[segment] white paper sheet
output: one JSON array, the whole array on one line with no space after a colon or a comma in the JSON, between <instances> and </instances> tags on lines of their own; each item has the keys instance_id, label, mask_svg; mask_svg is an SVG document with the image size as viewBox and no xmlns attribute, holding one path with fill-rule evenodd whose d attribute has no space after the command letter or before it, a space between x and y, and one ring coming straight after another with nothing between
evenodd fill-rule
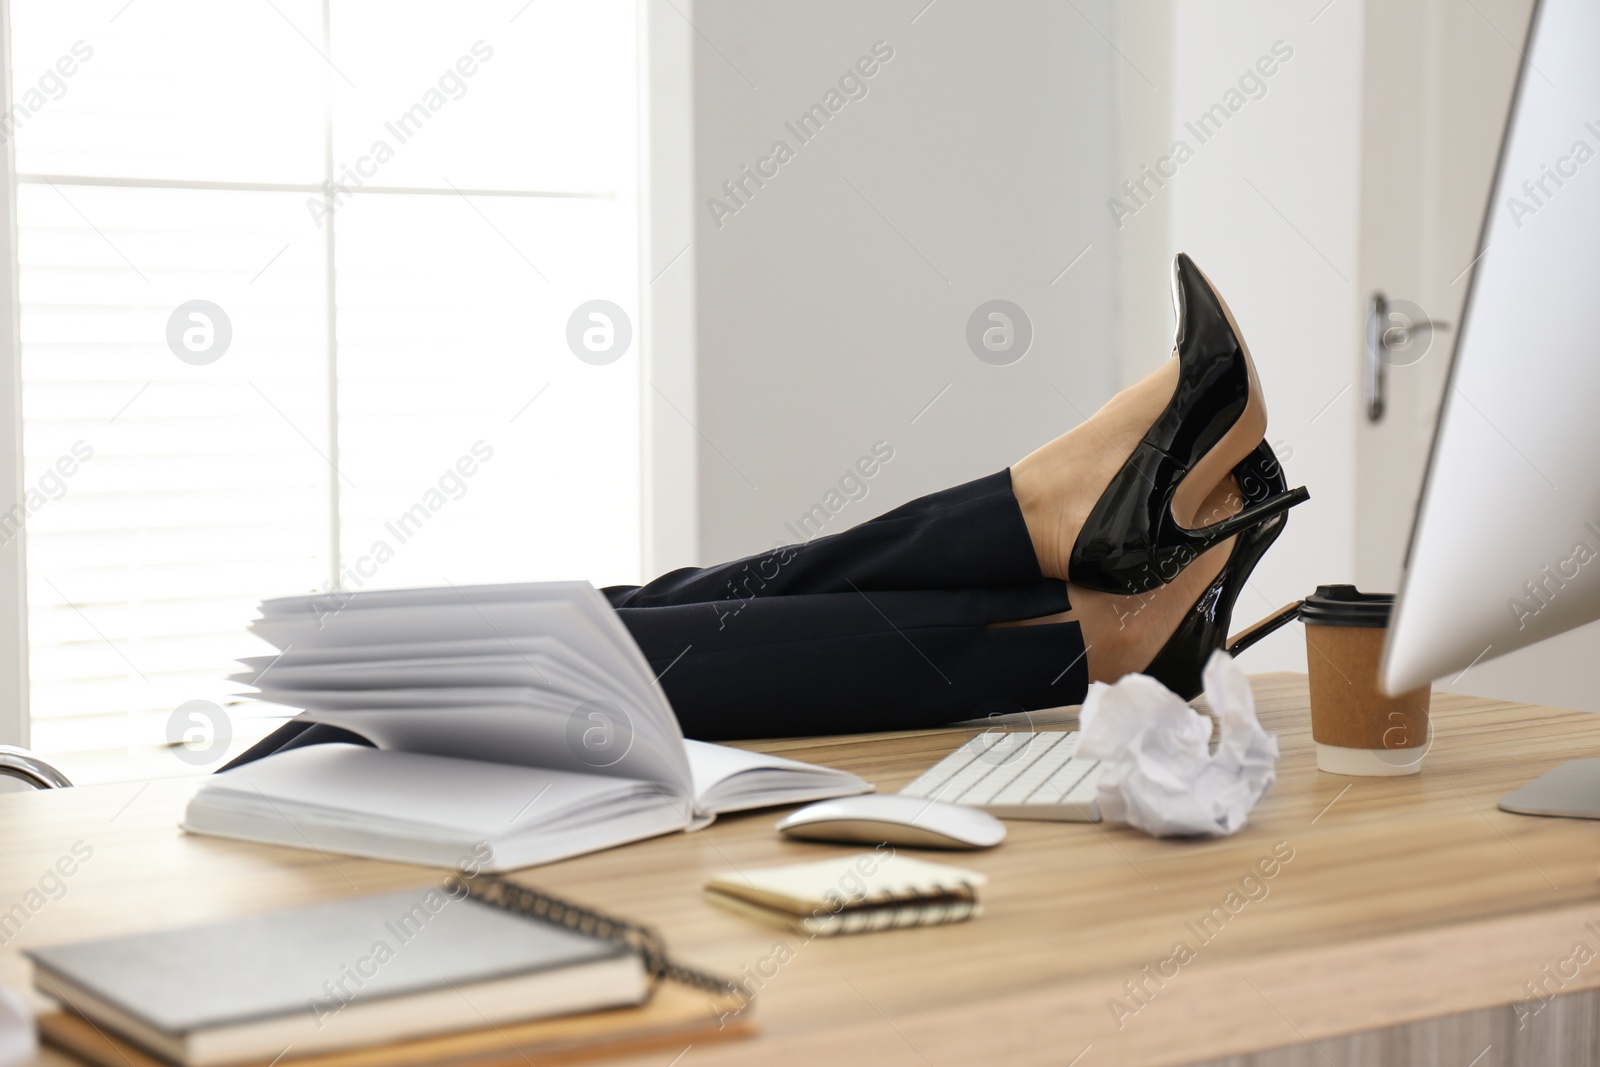
<instances>
[{"instance_id":1,"label":"white paper sheet","mask_svg":"<svg viewBox=\"0 0 1600 1067\"><path fill-rule=\"evenodd\" d=\"M809 801L871 791L875 787L852 773L790 759L686 738L684 745L691 769L697 806L704 812L719 814L754 808Z\"/></svg>"},{"instance_id":2,"label":"white paper sheet","mask_svg":"<svg viewBox=\"0 0 1600 1067\"><path fill-rule=\"evenodd\" d=\"M1228 655L1218 650L1207 663L1202 676L1205 694L1220 724L1220 742L1214 754L1208 749L1213 723L1153 678L1135 674L1110 685L1092 685L1081 713L1079 755L1104 761L1097 799L1103 818L1125 822L1156 836L1225 836L1245 826L1249 813L1275 782L1275 762L1279 754L1276 737L1265 732L1257 719L1249 680Z\"/></svg>"},{"instance_id":3,"label":"white paper sheet","mask_svg":"<svg viewBox=\"0 0 1600 1067\"><path fill-rule=\"evenodd\" d=\"M680 795L691 795L692 778L685 776L680 787L677 766L688 763L682 740L632 728L627 720L614 724L616 732L609 737L614 748L586 750L573 730L586 728L582 720L575 725L570 708L542 709L529 704L432 707L309 710L297 718L346 728L373 742L378 748L616 778L663 783Z\"/></svg>"},{"instance_id":4,"label":"white paper sheet","mask_svg":"<svg viewBox=\"0 0 1600 1067\"><path fill-rule=\"evenodd\" d=\"M569 820L589 825L596 809L619 800L634 800L641 809L676 800L680 811L687 811L686 798L673 798L654 783L420 753L388 751L338 743L308 746L238 767L206 780L207 801L233 794L246 803L284 815L292 824L330 820L349 825L359 817L360 825L425 836L453 834L467 840L479 840L525 826L558 826Z\"/></svg>"}]
</instances>

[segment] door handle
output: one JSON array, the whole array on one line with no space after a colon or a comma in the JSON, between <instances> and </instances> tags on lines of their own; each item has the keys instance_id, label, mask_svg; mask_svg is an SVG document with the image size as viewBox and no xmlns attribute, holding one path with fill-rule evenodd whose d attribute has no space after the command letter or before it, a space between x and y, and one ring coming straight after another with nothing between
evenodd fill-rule
<instances>
[{"instance_id":1,"label":"door handle","mask_svg":"<svg viewBox=\"0 0 1600 1067\"><path fill-rule=\"evenodd\" d=\"M1415 334L1424 331L1447 331L1450 323L1426 318L1417 306L1407 301L1400 301L1404 308L1394 307L1382 291L1375 291L1369 300L1366 327L1365 397L1367 420L1373 423L1381 422L1386 410L1386 368L1391 365L1405 365L1416 360L1404 358L1404 350L1411 344Z\"/></svg>"}]
</instances>

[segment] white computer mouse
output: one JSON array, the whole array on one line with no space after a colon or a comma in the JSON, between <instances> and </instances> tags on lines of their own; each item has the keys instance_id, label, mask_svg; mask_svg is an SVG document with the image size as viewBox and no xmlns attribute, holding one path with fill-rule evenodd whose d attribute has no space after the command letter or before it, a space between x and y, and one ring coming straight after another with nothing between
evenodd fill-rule
<instances>
[{"instance_id":1,"label":"white computer mouse","mask_svg":"<svg viewBox=\"0 0 1600 1067\"><path fill-rule=\"evenodd\" d=\"M776 829L788 837L830 842L873 844L886 843L893 846L967 850L987 848L998 844L1006 837L1006 827L998 818L976 808L896 794L866 794L817 802L791 813L776 824Z\"/></svg>"}]
</instances>

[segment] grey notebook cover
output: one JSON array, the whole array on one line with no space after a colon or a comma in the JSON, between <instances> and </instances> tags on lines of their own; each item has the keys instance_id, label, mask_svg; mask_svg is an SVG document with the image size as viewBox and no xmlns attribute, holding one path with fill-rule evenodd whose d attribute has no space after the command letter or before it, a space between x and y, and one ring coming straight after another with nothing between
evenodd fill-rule
<instances>
[{"instance_id":1,"label":"grey notebook cover","mask_svg":"<svg viewBox=\"0 0 1600 1067\"><path fill-rule=\"evenodd\" d=\"M312 1001L327 1003L332 997L362 1001L576 965L626 954L627 948L524 917L433 886L152 933L36 949L26 953L36 961L162 1031L175 1034L308 1010Z\"/></svg>"}]
</instances>

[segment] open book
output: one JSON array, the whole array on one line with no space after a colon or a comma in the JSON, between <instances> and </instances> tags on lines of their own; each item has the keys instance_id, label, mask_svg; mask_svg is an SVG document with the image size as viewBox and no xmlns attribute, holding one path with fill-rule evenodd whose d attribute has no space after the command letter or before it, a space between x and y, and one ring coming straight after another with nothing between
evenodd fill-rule
<instances>
[{"instance_id":1,"label":"open book","mask_svg":"<svg viewBox=\"0 0 1600 1067\"><path fill-rule=\"evenodd\" d=\"M279 655L251 657L235 680L253 684L261 700L303 709L299 719L345 727L377 745L323 744L281 752L211 777L189 803L183 825L189 831L416 863L508 870L582 854L675 830L702 828L717 814L871 791L868 783L848 772L686 739L648 663L607 601L586 581L368 591L266 600L250 630L279 649Z\"/></svg>"}]
</instances>

